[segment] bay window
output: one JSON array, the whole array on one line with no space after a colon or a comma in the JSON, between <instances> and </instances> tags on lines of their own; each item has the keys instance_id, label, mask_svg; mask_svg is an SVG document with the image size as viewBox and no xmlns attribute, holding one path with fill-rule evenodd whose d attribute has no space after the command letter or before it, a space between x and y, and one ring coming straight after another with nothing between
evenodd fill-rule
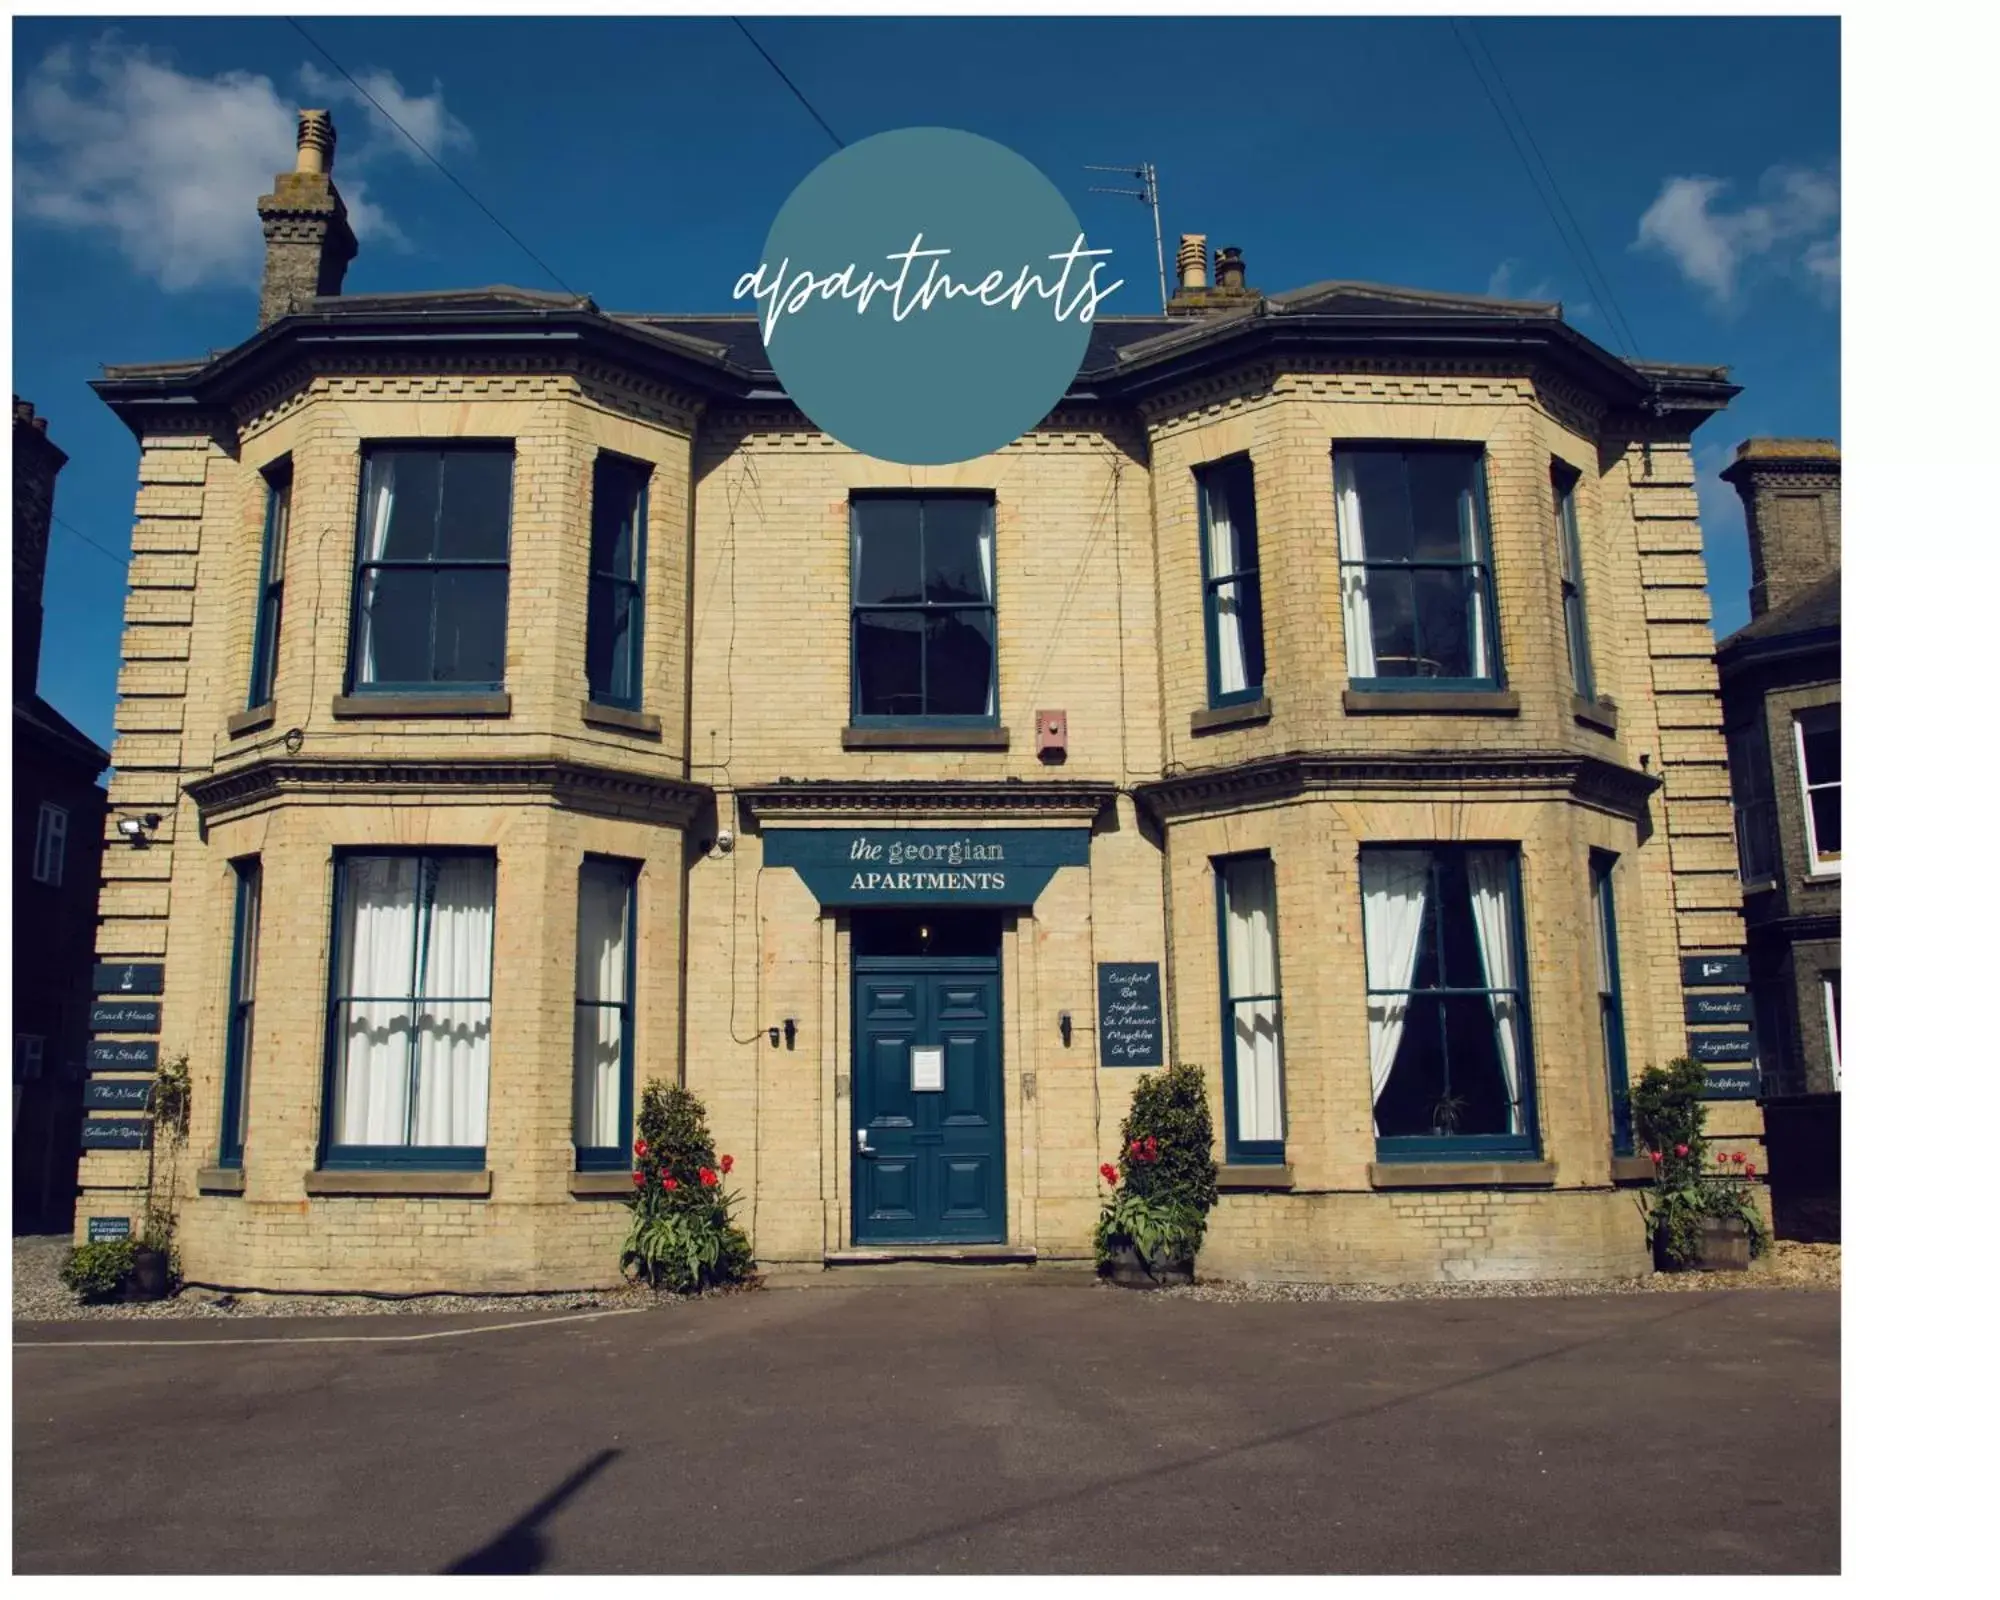
<instances>
[{"instance_id":1,"label":"bay window","mask_svg":"<svg viewBox=\"0 0 2000 1600\"><path fill-rule=\"evenodd\" d=\"M638 710L641 702L644 535L650 466L610 455L600 455L594 467L586 648L587 693L591 703Z\"/></svg>"},{"instance_id":2,"label":"bay window","mask_svg":"<svg viewBox=\"0 0 2000 1600\"><path fill-rule=\"evenodd\" d=\"M1342 444L1334 449L1336 516L1347 671L1352 688L1380 690L1494 689L1501 686L1485 497L1483 452L1476 447Z\"/></svg>"},{"instance_id":3,"label":"bay window","mask_svg":"<svg viewBox=\"0 0 2000 1600\"><path fill-rule=\"evenodd\" d=\"M573 1136L579 1170L618 1170L627 1166L632 1114L632 1003L637 865L630 862L588 856L580 867L573 1046Z\"/></svg>"},{"instance_id":4,"label":"bay window","mask_svg":"<svg viewBox=\"0 0 2000 1600\"><path fill-rule=\"evenodd\" d=\"M1259 854L1217 859L1215 866L1220 927L1226 1159L1240 1163L1278 1163L1283 1161L1284 1125L1275 877L1270 855Z\"/></svg>"},{"instance_id":5,"label":"bay window","mask_svg":"<svg viewBox=\"0 0 2000 1600\"><path fill-rule=\"evenodd\" d=\"M1383 1159L1528 1158L1535 1153L1532 1069L1516 852L1510 848L1435 845L1420 847L1363 847L1360 856L1367 996L1368 1050L1378 1155Z\"/></svg>"},{"instance_id":6,"label":"bay window","mask_svg":"<svg viewBox=\"0 0 2000 1600\"><path fill-rule=\"evenodd\" d=\"M1246 455L1208 466L1199 472L1201 543L1210 706L1217 707L1252 700L1262 696L1265 665L1253 468Z\"/></svg>"},{"instance_id":7,"label":"bay window","mask_svg":"<svg viewBox=\"0 0 2000 1600\"><path fill-rule=\"evenodd\" d=\"M245 1150L261 918L261 862L251 856L234 864L236 883L233 945L222 1104L222 1127L219 1158L221 1166L240 1165Z\"/></svg>"},{"instance_id":8,"label":"bay window","mask_svg":"<svg viewBox=\"0 0 2000 1600\"><path fill-rule=\"evenodd\" d=\"M266 512L260 574L258 610L253 643L253 662L246 706L253 708L269 704L273 697L279 644L286 555L292 494L292 474L289 458L266 471Z\"/></svg>"},{"instance_id":9,"label":"bay window","mask_svg":"<svg viewBox=\"0 0 2000 1600\"><path fill-rule=\"evenodd\" d=\"M1839 706L1834 705L1798 712L1795 725L1809 871L1815 875L1833 875L1841 871L1841 794Z\"/></svg>"},{"instance_id":10,"label":"bay window","mask_svg":"<svg viewBox=\"0 0 2000 1600\"><path fill-rule=\"evenodd\" d=\"M1581 699L1595 701L1596 689L1583 587L1582 564L1576 505L1577 471L1557 461L1551 468L1562 601L1569 661L1574 692Z\"/></svg>"}]
</instances>

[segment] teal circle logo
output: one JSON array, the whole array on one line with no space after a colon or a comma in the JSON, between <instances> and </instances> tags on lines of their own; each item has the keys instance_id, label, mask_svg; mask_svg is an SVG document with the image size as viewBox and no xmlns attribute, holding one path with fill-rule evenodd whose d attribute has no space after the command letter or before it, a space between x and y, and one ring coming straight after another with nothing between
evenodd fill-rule
<instances>
[{"instance_id":1,"label":"teal circle logo","mask_svg":"<svg viewBox=\"0 0 2000 1600\"><path fill-rule=\"evenodd\" d=\"M774 220L759 267L737 280L736 299L753 301L771 364L789 397L816 426L860 453L905 465L944 465L991 453L1027 433L1052 411L1080 369L1097 307L1116 287L1108 250L1091 250L1070 206L1051 182L1027 160L992 140L958 130L929 127L894 130L848 146L823 162L798 185Z\"/></svg>"}]
</instances>

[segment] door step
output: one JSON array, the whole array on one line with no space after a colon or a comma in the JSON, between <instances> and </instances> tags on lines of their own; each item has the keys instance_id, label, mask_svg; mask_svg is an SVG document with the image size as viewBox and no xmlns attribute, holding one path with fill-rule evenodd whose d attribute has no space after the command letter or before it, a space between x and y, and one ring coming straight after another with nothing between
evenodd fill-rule
<instances>
[{"instance_id":1,"label":"door step","mask_svg":"<svg viewBox=\"0 0 2000 1600\"><path fill-rule=\"evenodd\" d=\"M970 1265L989 1266L1013 1264L1032 1265L1038 1261L1038 1251L1033 1247L1016 1247L1001 1245L969 1245L965 1246L913 1246L852 1249L828 1252L824 1259L827 1268L880 1266L898 1264Z\"/></svg>"}]
</instances>

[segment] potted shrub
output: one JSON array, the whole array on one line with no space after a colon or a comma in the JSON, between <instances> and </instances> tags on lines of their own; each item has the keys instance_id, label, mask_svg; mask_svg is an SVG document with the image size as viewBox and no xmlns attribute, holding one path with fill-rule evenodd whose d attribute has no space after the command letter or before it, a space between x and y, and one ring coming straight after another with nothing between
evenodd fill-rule
<instances>
[{"instance_id":1,"label":"potted shrub","mask_svg":"<svg viewBox=\"0 0 2000 1600\"><path fill-rule=\"evenodd\" d=\"M84 1303L101 1303L115 1298L125 1291L134 1269L135 1245L128 1239L89 1242L73 1248L60 1272L60 1281Z\"/></svg>"},{"instance_id":2,"label":"potted shrub","mask_svg":"<svg viewBox=\"0 0 2000 1600\"><path fill-rule=\"evenodd\" d=\"M1634 1089L1633 1102L1634 1128L1655 1167L1654 1183L1641 1202L1658 1270L1743 1270L1769 1247L1770 1237L1752 1197L1757 1168L1739 1152L1709 1160L1702 1093L1707 1075L1699 1063L1682 1056L1665 1069L1649 1068Z\"/></svg>"},{"instance_id":3,"label":"potted shrub","mask_svg":"<svg viewBox=\"0 0 2000 1600\"><path fill-rule=\"evenodd\" d=\"M732 1155L717 1157L702 1102L685 1088L652 1080L644 1087L638 1119L630 1226L620 1260L621 1272L657 1291L687 1294L749 1282L754 1264L750 1242L729 1218L736 1197L721 1185L733 1166Z\"/></svg>"},{"instance_id":4,"label":"potted shrub","mask_svg":"<svg viewBox=\"0 0 2000 1600\"><path fill-rule=\"evenodd\" d=\"M1123 1286L1148 1288L1192 1281L1194 1264L1216 1196L1216 1170L1212 1155L1213 1133L1202 1073L1197 1066L1178 1064L1161 1073L1141 1076L1121 1131L1122 1150L1118 1164L1104 1163L1098 1175L1108 1190L1096 1229L1095 1244L1100 1274Z\"/></svg>"}]
</instances>

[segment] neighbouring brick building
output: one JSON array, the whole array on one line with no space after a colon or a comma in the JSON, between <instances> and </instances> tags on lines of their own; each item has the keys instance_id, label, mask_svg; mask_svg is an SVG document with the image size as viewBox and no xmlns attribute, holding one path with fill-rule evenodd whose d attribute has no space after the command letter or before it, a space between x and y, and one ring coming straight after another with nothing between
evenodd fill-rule
<instances>
[{"instance_id":1,"label":"neighbouring brick building","mask_svg":"<svg viewBox=\"0 0 2000 1600\"><path fill-rule=\"evenodd\" d=\"M38 693L43 592L57 476L67 460L30 402L13 400L14 509L13 677L13 1216L16 1231L68 1228L72 1218L83 1094L99 864L105 830L106 794L97 781L110 757Z\"/></svg>"},{"instance_id":2,"label":"neighbouring brick building","mask_svg":"<svg viewBox=\"0 0 2000 1600\"><path fill-rule=\"evenodd\" d=\"M1717 655L1736 808L1748 954L1776 1182L1772 1197L1779 1233L1805 1239L1839 1238L1840 945L1841 815L1840 453L1831 440L1755 438L1742 443L1724 475L1743 499L1752 560L1751 621L1720 644Z\"/></svg>"},{"instance_id":3,"label":"neighbouring brick building","mask_svg":"<svg viewBox=\"0 0 2000 1600\"><path fill-rule=\"evenodd\" d=\"M1397 1279L1612 1274L1644 1269L1624 1084L1683 1049L1682 957L1741 949L1743 928L1689 435L1736 392L1721 368L1621 361L1562 323L1559 307L1332 282L1267 297L1191 238L1172 317L1103 319L1070 395L1040 427L990 458L927 469L865 459L818 432L784 399L748 316L607 315L588 300L520 291L340 296L348 241L329 179L331 128L304 117L301 171L264 202L273 263L256 336L209 360L112 369L98 387L142 444L114 801L165 815L154 849L112 856L100 956L164 966L163 1053L190 1053L196 1142L180 1244L194 1280L294 1288L584 1285L614 1276L634 1085L678 1074L707 1100L760 1260L822 1263L868 1248L1084 1256L1135 1068L1102 1061L1194 1060L1209 1072L1225 1187L1200 1264L1208 1274ZM129 1212L142 1152L91 1154L82 1211ZM1719 1102L1714 1126L1754 1146L1755 1104Z\"/></svg>"}]
</instances>

